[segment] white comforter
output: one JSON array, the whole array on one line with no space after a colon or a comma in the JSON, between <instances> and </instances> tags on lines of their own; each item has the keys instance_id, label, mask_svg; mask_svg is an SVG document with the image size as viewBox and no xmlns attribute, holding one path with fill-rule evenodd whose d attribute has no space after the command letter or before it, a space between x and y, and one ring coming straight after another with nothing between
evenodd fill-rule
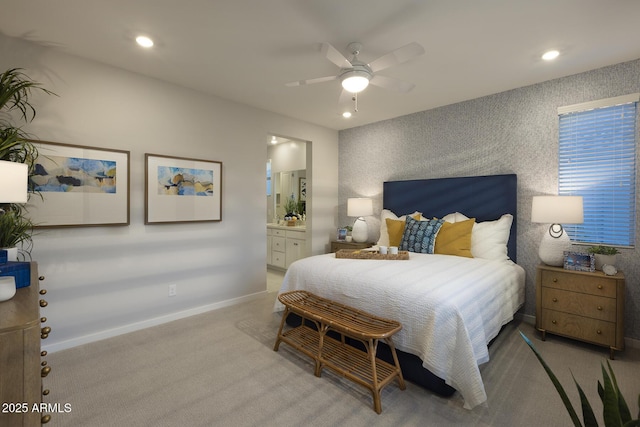
<instances>
[{"instance_id":1,"label":"white comforter","mask_svg":"<svg viewBox=\"0 0 640 427\"><path fill-rule=\"evenodd\" d=\"M488 344L498 333L502 325L508 323L524 301L524 269L510 261L499 261L443 255L410 253L410 260L382 260L336 259L334 254L320 255L302 259L292 264L286 273L280 292L302 289L380 316L401 321L403 328L392 338L397 348L420 357L424 366L458 391L469 409L487 401L479 366L489 360ZM276 300L274 311L280 311L285 308Z\"/></svg>"}]
</instances>

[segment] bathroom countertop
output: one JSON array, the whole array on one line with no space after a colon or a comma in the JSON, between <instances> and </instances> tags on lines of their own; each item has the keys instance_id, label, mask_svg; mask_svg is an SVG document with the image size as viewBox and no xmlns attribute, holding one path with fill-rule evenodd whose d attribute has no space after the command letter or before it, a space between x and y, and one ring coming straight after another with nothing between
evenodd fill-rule
<instances>
[{"instance_id":1,"label":"bathroom countertop","mask_svg":"<svg viewBox=\"0 0 640 427\"><path fill-rule=\"evenodd\" d=\"M267 223L267 228L277 229L288 230L302 231L306 231L306 226L304 225L289 226L285 225L279 225L275 223Z\"/></svg>"}]
</instances>

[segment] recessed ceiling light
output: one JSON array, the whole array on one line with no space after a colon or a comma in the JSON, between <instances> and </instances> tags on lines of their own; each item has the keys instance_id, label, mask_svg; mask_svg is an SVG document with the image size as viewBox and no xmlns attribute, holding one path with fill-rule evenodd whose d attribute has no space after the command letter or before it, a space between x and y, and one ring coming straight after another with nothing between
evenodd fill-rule
<instances>
[{"instance_id":1,"label":"recessed ceiling light","mask_svg":"<svg viewBox=\"0 0 640 427\"><path fill-rule=\"evenodd\" d=\"M549 61L554 59L558 57L560 53L556 50L551 50L546 52L542 55L542 59Z\"/></svg>"},{"instance_id":2,"label":"recessed ceiling light","mask_svg":"<svg viewBox=\"0 0 640 427\"><path fill-rule=\"evenodd\" d=\"M272 136L271 143L272 144L276 144L277 142L276 136Z\"/></svg>"},{"instance_id":3,"label":"recessed ceiling light","mask_svg":"<svg viewBox=\"0 0 640 427\"><path fill-rule=\"evenodd\" d=\"M344 118L350 118L352 115L352 113L348 111L345 112L343 112L342 115Z\"/></svg>"},{"instance_id":4,"label":"recessed ceiling light","mask_svg":"<svg viewBox=\"0 0 640 427\"><path fill-rule=\"evenodd\" d=\"M139 45L143 47L148 48L152 47L154 44L153 39L152 41L149 37L143 36L138 36L137 38L136 36L136 41Z\"/></svg>"}]
</instances>

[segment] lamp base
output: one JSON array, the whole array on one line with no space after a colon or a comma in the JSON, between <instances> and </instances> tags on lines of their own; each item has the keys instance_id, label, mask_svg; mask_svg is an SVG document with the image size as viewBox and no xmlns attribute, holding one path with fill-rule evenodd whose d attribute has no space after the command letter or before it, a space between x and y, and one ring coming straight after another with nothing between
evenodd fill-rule
<instances>
[{"instance_id":1,"label":"lamp base","mask_svg":"<svg viewBox=\"0 0 640 427\"><path fill-rule=\"evenodd\" d=\"M360 217L355 220L352 229L352 237L354 242L362 243L367 241L368 237L368 227L364 218Z\"/></svg>"},{"instance_id":2,"label":"lamp base","mask_svg":"<svg viewBox=\"0 0 640 427\"><path fill-rule=\"evenodd\" d=\"M549 232L545 232L539 247L539 257L544 264L552 266L563 266L564 262L564 251L570 250L571 242L566 232L562 231L562 234L558 237L552 237Z\"/></svg>"}]
</instances>

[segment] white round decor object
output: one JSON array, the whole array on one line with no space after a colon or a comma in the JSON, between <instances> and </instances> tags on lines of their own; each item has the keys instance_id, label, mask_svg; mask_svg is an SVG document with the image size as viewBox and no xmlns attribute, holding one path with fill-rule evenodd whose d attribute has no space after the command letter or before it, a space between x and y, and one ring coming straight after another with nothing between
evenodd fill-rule
<instances>
[{"instance_id":1,"label":"white round decor object","mask_svg":"<svg viewBox=\"0 0 640 427\"><path fill-rule=\"evenodd\" d=\"M0 277L0 301L5 301L11 299L15 295L16 291L15 280L13 276L6 276L4 277Z\"/></svg>"},{"instance_id":2,"label":"white round decor object","mask_svg":"<svg viewBox=\"0 0 640 427\"><path fill-rule=\"evenodd\" d=\"M602 271L607 275L614 275L617 273L617 269L613 265L605 264L604 266L603 264Z\"/></svg>"}]
</instances>

